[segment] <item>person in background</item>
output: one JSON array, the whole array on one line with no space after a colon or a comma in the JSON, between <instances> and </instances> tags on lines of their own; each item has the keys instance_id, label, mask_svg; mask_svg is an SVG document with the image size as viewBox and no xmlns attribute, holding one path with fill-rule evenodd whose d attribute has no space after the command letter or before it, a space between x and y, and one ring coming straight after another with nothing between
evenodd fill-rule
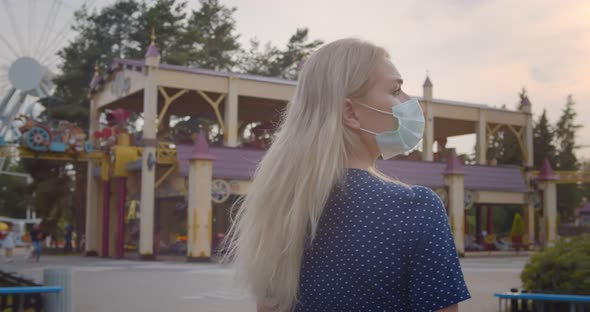
<instances>
[{"instance_id":1,"label":"person in background","mask_svg":"<svg viewBox=\"0 0 590 312\"><path fill-rule=\"evenodd\" d=\"M64 252L71 252L73 249L72 243L73 235L73 228L72 226L68 224L65 228L65 232L64 239L65 237L64 246Z\"/></svg>"},{"instance_id":2,"label":"person in background","mask_svg":"<svg viewBox=\"0 0 590 312\"><path fill-rule=\"evenodd\" d=\"M15 247L16 239L15 235L13 231L13 225L10 223L8 223L8 228L5 236L2 245L5 250L6 263L10 263L13 262L12 255L13 257L13 251Z\"/></svg>"},{"instance_id":3,"label":"person in background","mask_svg":"<svg viewBox=\"0 0 590 312\"><path fill-rule=\"evenodd\" d=\"M34 224L32 229L30 232L31 240L33 248L33 258L37 261L35 262L39 262L41 253L41 246L44 234L41 232L39 224Z\"/></svg>"}]
</instances>

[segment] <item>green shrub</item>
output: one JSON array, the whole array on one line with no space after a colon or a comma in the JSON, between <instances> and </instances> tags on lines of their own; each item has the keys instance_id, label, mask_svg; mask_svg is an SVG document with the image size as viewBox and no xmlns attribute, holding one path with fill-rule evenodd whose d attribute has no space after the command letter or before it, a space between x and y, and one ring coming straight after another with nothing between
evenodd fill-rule
<instances>
[{"instance_id":1,"label":"green shrub","mask_svg":"<svg viewBox=\"0 0 590 312\"><path fill-rule=\"evenodd\" d=\"M516 213L513 220L511 231L511 237L518 236L522 237L521 236L525 234L525 231L524 222L520 214Z\"/></svg>"},{"instance_id":2,"label":"green shrub","mask_svg":"<svg viewBox=\"0 0 590 312\"><path fill-rule=\"evenodd\" d=\"M567 294L578 295L590 295L590 234L578 237L570 238L562 238L555 242L554 246L546 248L546 249L533 255L521 274L521 278L524 288L530 291L545 293Z\"/></svg>"}]
</instances>

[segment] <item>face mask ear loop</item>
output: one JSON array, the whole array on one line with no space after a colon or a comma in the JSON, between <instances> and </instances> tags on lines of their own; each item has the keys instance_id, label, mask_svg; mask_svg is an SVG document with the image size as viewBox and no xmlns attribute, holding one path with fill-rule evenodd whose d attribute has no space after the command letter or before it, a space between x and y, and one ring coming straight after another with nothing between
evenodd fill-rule
<instances>
[{"instance_id":1,"label":"face mask ear loop","mask_svg":"<svg viewBox=\"0 0 590 312\"><path fill-rule=\"evenodd\" d=\"M382 113L390 115L394 115L393 114L392 112L383 111L370 106L360 102L357 102L361 105L372 110Z\"/></svg>"},{"instance_id":2,"label":"face mask ear loop","mask_svg":"<svg viewBox=\"0 0 590 312\"><path fill-rule=\"evenodd\" d=\"M362 128L359 129L361 130L374 135L378 135L379 134L372 131Z\"/></svg>"}]
</instances>

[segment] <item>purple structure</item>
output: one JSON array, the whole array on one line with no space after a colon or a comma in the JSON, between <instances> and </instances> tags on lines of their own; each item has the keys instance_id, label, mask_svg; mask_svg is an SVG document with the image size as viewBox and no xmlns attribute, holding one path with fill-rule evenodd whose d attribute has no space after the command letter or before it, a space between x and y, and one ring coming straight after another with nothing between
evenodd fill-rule
<instances>
[{"instance_id":1,"label":"purple structure","mask_svg":"<svg viewBox=\"0 0 590 312\"><path fill-rule=\"evenodd\" d=\"M116 252L116 258L123 258L124 254L125 222L124 224L125 212L126 189L127 177L118 177L118 197L117 206L118 210L117 223L117 229Z\"/></svg>"},{"instance_id":2,"label":"purple structure","mask_svg":"<svg viewBox=\"0 0 590 312\"><path fill-rule=\"evenodd\" d=\"M103 181L103 202L102 237L102 257L109 257L109 213L110 191L110 184L109 180L105 180L107 181Z\"/></svg>"}]
</instances>

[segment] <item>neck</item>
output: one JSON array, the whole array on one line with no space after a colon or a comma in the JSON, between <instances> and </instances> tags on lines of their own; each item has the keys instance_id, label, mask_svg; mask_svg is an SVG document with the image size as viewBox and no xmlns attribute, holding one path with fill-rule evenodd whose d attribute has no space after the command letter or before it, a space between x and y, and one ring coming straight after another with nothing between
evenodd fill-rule
<instances>
[{"instance_id":1,"label":"neck","mask_svg":"<svg viewBox=\"0 0 590 312\"><path fill-rule=\"evenodd\" d=\"M346 167L348 168L352 168L364 170L369 170L370 168L375 166L375 163L376 157L372 157L369 153L369 152L365 150L354 155L350 155Z\"/></svg>"}]
</instances>

